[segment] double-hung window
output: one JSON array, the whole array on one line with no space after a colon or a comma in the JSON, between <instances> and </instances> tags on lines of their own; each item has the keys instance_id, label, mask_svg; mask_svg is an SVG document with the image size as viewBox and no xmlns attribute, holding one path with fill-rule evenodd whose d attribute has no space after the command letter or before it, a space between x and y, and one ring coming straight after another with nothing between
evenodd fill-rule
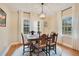
<instances>
[{"instance_id":1,"label":"double-hung window","mask_svg":"<svg viewBox=\"0 0 79 59\"><path fill-rule=\"evenodd\" d=\"M72 34L72 7L70 7L62 11L62 34Z\"/></svg>"},{"instance_id":2,"label":"double-hung window","mask_svg":"<svg viewBox=\"0 0 79 59\"><path fill-rule=\"evenodd\" d=\"M65 17L67 18L63 18L62 21L62 34L71 34L72 32L72 17Z\"/></svg>"}]
</instances>

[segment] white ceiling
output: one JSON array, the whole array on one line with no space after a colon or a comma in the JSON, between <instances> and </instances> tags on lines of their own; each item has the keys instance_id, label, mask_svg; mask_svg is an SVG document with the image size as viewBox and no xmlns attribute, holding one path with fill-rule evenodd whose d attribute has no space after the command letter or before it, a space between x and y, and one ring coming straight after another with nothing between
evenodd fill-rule
<instances>
[{"instance_id":1,"label":"white ceiling","mask_svg":"<svg viewBox=\"0 0 79 59\"><path fill-rule=\"evenodd\" d=\"M16 8L14 9L21 10L27 12L31 12L39 14L41 13L41 4L39 3L7 3L9 4L5 4L7 5L11 7L12 8ZM57 11L62 10L69 7L73 5L72 3L45 3L44 6L44 13L46 13L48 15L52 15L56 13Z\"/></svg>"}]
</instances>

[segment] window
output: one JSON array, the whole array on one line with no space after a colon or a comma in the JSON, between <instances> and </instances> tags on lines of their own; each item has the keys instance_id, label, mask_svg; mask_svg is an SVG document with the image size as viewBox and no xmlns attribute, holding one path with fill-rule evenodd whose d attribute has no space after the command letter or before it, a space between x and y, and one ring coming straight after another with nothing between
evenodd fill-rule
<instances>
[{"instance_id":1,"label":"window","mask_svg":"<svg viewBox=\"0 0 79 59\"><path fill-rule=\"evenodd\" d=\"M66 17L62 19L62 34L71 34L72 32L72 17Z\"/></svg>"},{"instance_id":2,"label":"window","mask_svg":"<svg viewBox=\"0 0 79 59\"><path fill-rule=\"evenodd\" d=\"M30 21L28 20L24 20L24 34L28 34L30 30Z\"/></svg>"},{"instance_id":3,"label":"window","mask_svg":"<svg viewBox=\"0 0 79 59\"><path fill-rule=\"evenodd\" d=\"M35 31L33 32L38 33L39 30L41 33L42 27L41 28L42 24L41 26L42 22L40 21L38 21L34 20L36 21L32 20L34 21L30 20L26 20L26 18L23 22L23 30L24 34L29 34L30 31Z\"/></svg>"}]
</instances>

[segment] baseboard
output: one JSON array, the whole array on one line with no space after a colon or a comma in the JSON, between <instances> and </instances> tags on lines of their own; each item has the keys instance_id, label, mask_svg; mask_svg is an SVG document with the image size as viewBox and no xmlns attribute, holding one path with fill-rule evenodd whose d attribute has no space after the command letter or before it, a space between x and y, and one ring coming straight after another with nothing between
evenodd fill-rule
<instances>
[{"instance_id":1,"label":"baseboard","mask_svg":"<svg viewBox=\"0 0 79 59\"><path fill-rule=\"evenodd\" d=\"M57 43L57 44L68 48L73 49L70 45L59 43Z\"/></svg>"}]
</instances>

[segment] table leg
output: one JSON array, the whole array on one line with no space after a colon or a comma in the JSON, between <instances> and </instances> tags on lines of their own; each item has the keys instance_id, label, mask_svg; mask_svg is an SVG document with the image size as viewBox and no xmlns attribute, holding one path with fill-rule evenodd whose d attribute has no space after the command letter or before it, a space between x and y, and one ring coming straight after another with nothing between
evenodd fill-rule
<instances>
[{"instance_id":1,"label":"table leg","mask_svg":"<svg viewBox=\"0 0 79 59\"><path fill-rule=\"evenodd\" d=\"M32 56L32 52L31 54L32 50L31 52L32 44L30 41L30 56Z\"/></svg>"}]
</instances>

